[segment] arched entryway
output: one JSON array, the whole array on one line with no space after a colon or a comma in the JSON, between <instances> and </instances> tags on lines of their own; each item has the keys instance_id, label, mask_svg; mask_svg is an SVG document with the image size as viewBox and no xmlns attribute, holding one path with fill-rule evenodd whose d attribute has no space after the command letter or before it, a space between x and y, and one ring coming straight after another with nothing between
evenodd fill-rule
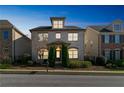
<instances>
[{"instance_id":1,"label":"arched entryway","mask_svg":"<svg viewBox=\"0 0 124 93\"><path fill-rule=\"evenodd\" d=\"M56 52L55 57L55 64L61 64L62 62L62 46L65 45L68 47L70 44L68 43L66 43L62 41L58 41L50 43L46 46L48 46L48 49L50 49L50 47L54 47L55 49L55 54Z\"/></svg>"}]
</instances>

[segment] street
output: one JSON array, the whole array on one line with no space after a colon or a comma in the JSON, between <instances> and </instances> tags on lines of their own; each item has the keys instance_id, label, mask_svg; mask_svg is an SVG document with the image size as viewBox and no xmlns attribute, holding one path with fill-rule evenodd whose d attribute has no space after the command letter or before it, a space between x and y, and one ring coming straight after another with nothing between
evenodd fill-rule
<instances>
[{"instance_id":1,"label":"street","mask_svg":"<svg viewBox=\"0 0 124 93\"><path fill-rule=\"evenodd\" d=\"M81 75L49 75L33 74L0 74L0 86L3 87L124 87L124 76L97 76Z\"/></svg>"}]
</instances>

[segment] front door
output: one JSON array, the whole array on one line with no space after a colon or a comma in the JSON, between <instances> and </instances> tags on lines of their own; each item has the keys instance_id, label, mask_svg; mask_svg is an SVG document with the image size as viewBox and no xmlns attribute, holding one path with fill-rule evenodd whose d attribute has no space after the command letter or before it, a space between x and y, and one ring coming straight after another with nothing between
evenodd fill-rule
<instances>
[{"instance_id":1,"label":"front door","mask_svg":"<svg viewBox=\"0 0 124 93\"><path fill-rule=\"evenodd\" d=\"M61 51L60 47L57 47L56 50L56 60L59 61L61 60Z\"/></svg>"}]
</instances>

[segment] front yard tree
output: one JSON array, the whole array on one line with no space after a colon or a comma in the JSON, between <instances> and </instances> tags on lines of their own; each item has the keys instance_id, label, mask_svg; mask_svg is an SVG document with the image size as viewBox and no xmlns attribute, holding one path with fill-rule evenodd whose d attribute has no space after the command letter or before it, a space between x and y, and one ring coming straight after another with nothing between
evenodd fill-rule
<instances>
[{"instance_id":1,"label":"front yard tree","mask_svg":"<svg viewBox=\"0 0 124 93\"><path fill-rule=\"evenodd\" d=\"M67 45L63 44L62 45L62 65L65 67L67 67L69 60L68 50Z\"/></svg>"},{"instance_id":2,"label":"front yard tree","mask_svg":"<svg viewBox=\"0 0 124 93\"><path fill-rule=\"evenodd\" d=\"M48 59L49 65L50 67L54 67L55 65L55 54L56 56L55 51L55 47L52 46L51 48L50 46Z\"/></svg>"}]
</instances>

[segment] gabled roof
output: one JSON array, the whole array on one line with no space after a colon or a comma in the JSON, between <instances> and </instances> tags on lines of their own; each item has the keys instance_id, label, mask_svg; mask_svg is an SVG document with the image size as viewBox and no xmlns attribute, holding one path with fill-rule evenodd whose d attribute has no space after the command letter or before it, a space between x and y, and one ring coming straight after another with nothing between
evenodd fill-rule
<instances>
[{"instance_id":1,"label":"gabled roof","mask_svg":"<svg viewBox=\"0 0 124 93\"><path fill-rule=\"evenodd\" d=\"M113 30L113 29L112 25L107 26L103 25L98 25L96 26L88 26L91 28L97 31L102 32L112 32Z\"/></svg>"},{"instance_id":2,"label":"gabled roof","mask_svg":"<svg viewBox=\"0 0 124 93\"><path fill-rule=\"evenodd\" d=\"M18 29L10 22L7 20L0 20L0 25L8 25L10 27L8 28L13 28L14 29L19 33L25 37L29 39L31 38L29 38L25 35Z\"/></svg>"},{"instance_id":3,"label":"gabled roof","mask_svg":"<svg viewBox=\"0 0 124 93\"><path fill-rule=\"evenodd\" d=\"M41 26L37 27L29 30L32 32L32 31L36 31L49 30L85 30L81 28L76 26L64 26L64 28L55 29L51 27L53 26Z\"/></svg>"},{"instance_id":4,"label":"gabled roof","mask_svg":"<svg viewBox=\"0 0 124 93\"><path fill-rule=\"evenodd\" d=\"M91 28L99 32L113 32L113 24L123 24L123 21L119 19L115 20L110 24L108 25L98 25L88 26Z\"/></svg>"}]
</instances>

